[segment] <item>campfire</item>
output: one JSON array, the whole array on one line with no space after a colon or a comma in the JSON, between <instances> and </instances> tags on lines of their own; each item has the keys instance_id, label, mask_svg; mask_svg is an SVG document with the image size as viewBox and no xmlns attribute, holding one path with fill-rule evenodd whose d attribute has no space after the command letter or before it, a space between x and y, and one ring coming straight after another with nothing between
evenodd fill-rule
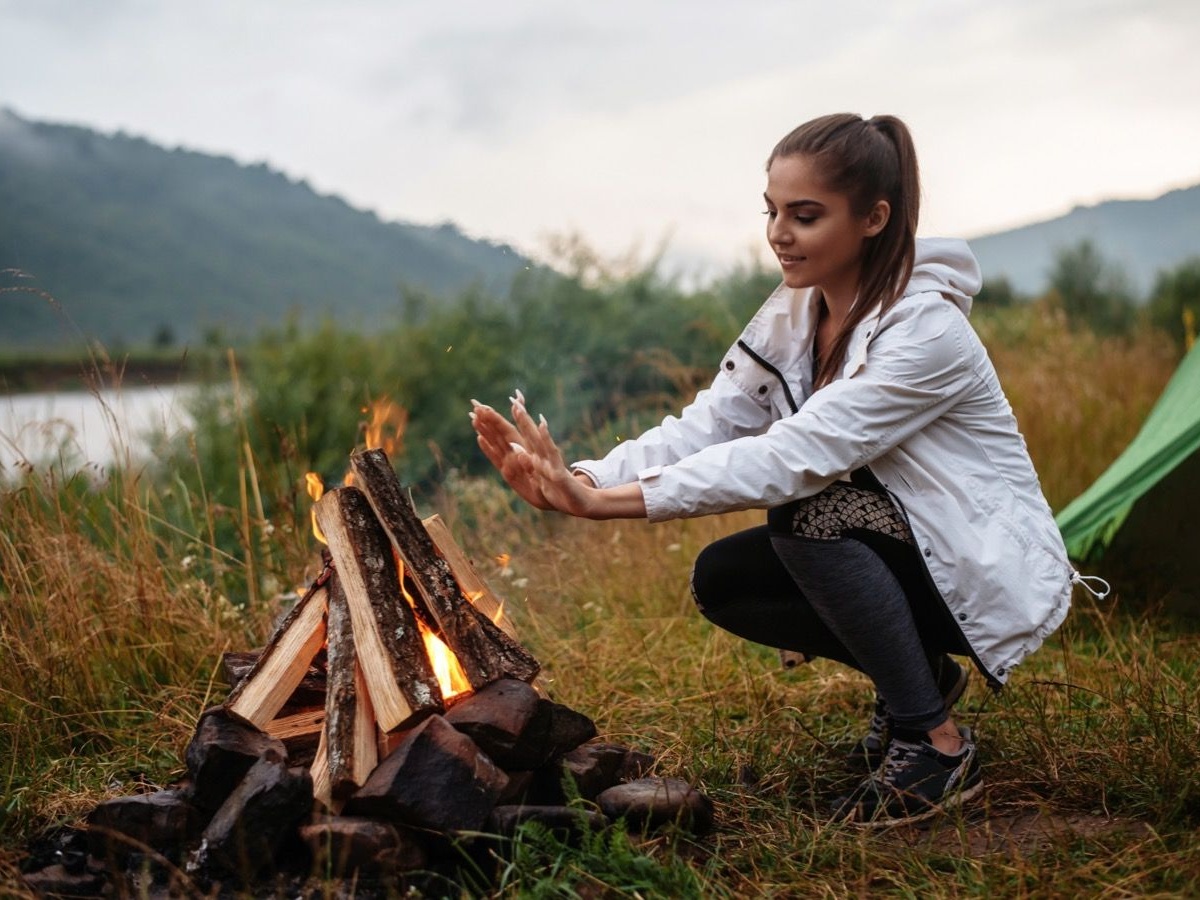
<instances>
[{"instance_id":1,"label":"campfire","mask_svg":"<svg viewBox=\"0 0 1200 900\"><path fill-rule=\"evenodd\" d=\"M641 829L671 821L702 831L712 823L712 805L699 791L679 779L648 777L654 757L617 744L599 742L592 719L550 699L536 683L541 665L519 641L504 608L437 515L421 521L395 474L385 448L354 452L344 485L328 491L311 478L314 532L324 543L323 570L276 627L261 651L225 654L223 662L232 689L225 702L204 712L186 752L187 779L161 791L106 801L88 815L89 878L128 878L140 867L167 885L187 879L248 885L269 872L395 881L405 873L437 865L439 851L487 833L494 842L531 818L566 836L621 820ZM37 872L42 890L59 883Z\"/></svg>"},{"instance_id":2,"label":"campfire","mask_svg":"<svg viewBox=\"0 0 1200 900\"><path fill-rule=\"evenodd\" d=\"M253 667L235 688L223 707L233 716L275 736L298 737L308 729L320 731L320 744L312 769L315 797L332 811L340 811L340 802L363 783L387 749L387 734L408 730L433 714L445 713L447 702L506 678L532 682L540 665L498 622L506 622L501 605L484 586L439 519L421 523L381 449L352 455L353 484L324 493L314 507L314 520L328 546L329 562L314 584L282 622ZM276 718L323 646L326 650L327 688L324 714ZM474 601L463 591L462 583L478 583ZM430 526L442 538L440 548L430 535ZM457 577L447 559L458 561Z\"/></svg>"}]
</instances>

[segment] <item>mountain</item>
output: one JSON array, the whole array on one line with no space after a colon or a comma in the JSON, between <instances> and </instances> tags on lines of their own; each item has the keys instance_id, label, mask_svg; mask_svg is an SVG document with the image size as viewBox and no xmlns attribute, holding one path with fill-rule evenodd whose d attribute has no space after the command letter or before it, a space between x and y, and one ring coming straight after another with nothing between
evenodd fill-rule
<instances>
[{"instance_id":1,"label":"mountain","mask_svg":"<svg viewBox=\"0 0 1200 900\"><path fill-rule=\"evenodd\" d=\"M4 289L21 283L47 292L83 334L111 345L170 340L191 341L213 332L236 337L295 316L306 322L335 314L342 323L366 327L376 317L397 315L405 289L445 298L473 286L497 294L506 292L513 274L528 262L508 246L469 239L450 224L433 227L386 221L261 165L242 166L231 159L160 146L126 134L106 135L81 127L33 122L0 108L0 270L19 270L33 278L20 280L10 271L0 276L0 345L25 348L49 347L77 340L78 334L45 298Z\"/></svg>"},{"instance_id":2,"label":"mountain","mask_svg":"<svg viewBox=\"0 0 1200 900\"><path fill-rule=\"evenodd\" d=\"M973 239L969 242L980 262L985 279L1006 276L1018 292L1035 296L1045 291L1056 251L1090 238L1103 257L1121 267L1129 277L1133 289L1144 297L1151 289L1158 271L1173 268L1189 257L1200 256L1200 184L1147 200L1109 200L1093 206L1079 206L1059 218Z\"/></svg>"}]
</instances>

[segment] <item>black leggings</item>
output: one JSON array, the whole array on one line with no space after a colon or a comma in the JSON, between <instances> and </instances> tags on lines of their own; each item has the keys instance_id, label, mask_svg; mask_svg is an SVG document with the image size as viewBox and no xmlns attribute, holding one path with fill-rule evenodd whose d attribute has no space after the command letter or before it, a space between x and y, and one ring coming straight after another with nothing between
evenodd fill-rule
<instances>
[{"instance_id":1,"label":"black leggings","mask_svg":"<svg viewBox=\"0 0 1200 900\"><path fill-rule=\"evenodd\" d=\"M884 492L856 472L855 484L836 483L821 493L769 511L767 524L722 538L701 551L693 570L692 589L699 610L716 625L756 643L836 660L869 674L899 726L927 732L945 720L942 701L933 679L933 664L943 653L968 654L968 646L941 599L931 587L908 526Z\"/></svg>"}]
</instances>

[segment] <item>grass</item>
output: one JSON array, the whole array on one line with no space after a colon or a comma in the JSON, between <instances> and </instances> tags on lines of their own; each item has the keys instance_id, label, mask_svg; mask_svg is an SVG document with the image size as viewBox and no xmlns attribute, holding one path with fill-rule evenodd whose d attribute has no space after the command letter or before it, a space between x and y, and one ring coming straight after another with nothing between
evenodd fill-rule
<instances>
[{"instance_id":1,"label":"grass","mask_svg":"<svg viewBox=\"0 0 1200 900\"><path fill-rule=\"evenodd\" d=\"M854 780L839 768L841 748L857 736L870 708L871 688L863 678L823 660L785 671L774 652L717 631L695 612L687 588L690 562L707 541L760 520L752 512L665 524L580 522L518 511L496 480L450 476L424 505L441 513L507 604L525 642L542 661L553 697L593 716L605 737L654 752L661 772L699 784L717 805L718 827L712 835L596 835L573 847L529 828L493 882L466 891L505 897L980 896L1194 896L1200 893L1200 699L1200 636L1194 624L1164 618L1151 597L1122 594L1102 602L1081 594L1065 626L1017 672L1005 692L994 696L976 679L958 709L979 738L987 786L980 800L928 827L866 833L825 822L828 802ZM181 755L202 709L224 696L217 672L221 651L259 644L281 608L276 601L230 602L230 585L253 571L258 595L272 597L264 585L302 584L312 576L317 554L302 514L267 519L254 499L259 459L238 459L241 505L220 508L178 481L127 470L101 486L51 470L0 490L0 894L23 895L17 871L23 843L49 826L74 823L101 799L130 792L139 779L164 784L182 773ZM1099 473L1133 435L1176 363L1167 343L1154 334L1106 340L1067 332L1048 314L1032 311L980 324L1054 505L1061 506ZM213 537L224 523L238 532L233 550L219 550Z\"/></svg>"}]
</instances>

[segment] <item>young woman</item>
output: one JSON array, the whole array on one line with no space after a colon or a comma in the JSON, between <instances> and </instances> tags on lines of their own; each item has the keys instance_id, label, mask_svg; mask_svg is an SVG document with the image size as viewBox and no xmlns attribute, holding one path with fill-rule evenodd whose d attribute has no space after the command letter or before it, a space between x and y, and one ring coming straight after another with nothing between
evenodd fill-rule
<instances>
[{"instance_id":1,"label":"young woman","mask_svg":"<svg viewBox=\"0 0 1200 900\"><path fill-rule=\"evenodd\" d=\"M841 114L814 119L785 136L768 157L765 199L768 242L778 259L784 280L730 348L713 383L676 417L613 449L604 459L565 464L544 420L533 422L519 393L512 401L512 421L474 400L473 422L483 451L519 495L536 507L588 518L646 517L653 521L749 508L768 509L766 525L724 538L705 549L696 561L691 587L701 612L719 626L755 642L837 660L866 673L877 689L875 716L851 758L867 772L858 788L835 804L835 816L856 822L891 823L921 819L975 795L983 785L972 735L950 715L968 675L948 654L967 656L996 689L1066 616L1073 582L1077 580L994 369L966 317L980 280L977 264L963 241L916 239L919 191L916 157L908 130L896 117Z\"/></svg>"}]
</instances>

